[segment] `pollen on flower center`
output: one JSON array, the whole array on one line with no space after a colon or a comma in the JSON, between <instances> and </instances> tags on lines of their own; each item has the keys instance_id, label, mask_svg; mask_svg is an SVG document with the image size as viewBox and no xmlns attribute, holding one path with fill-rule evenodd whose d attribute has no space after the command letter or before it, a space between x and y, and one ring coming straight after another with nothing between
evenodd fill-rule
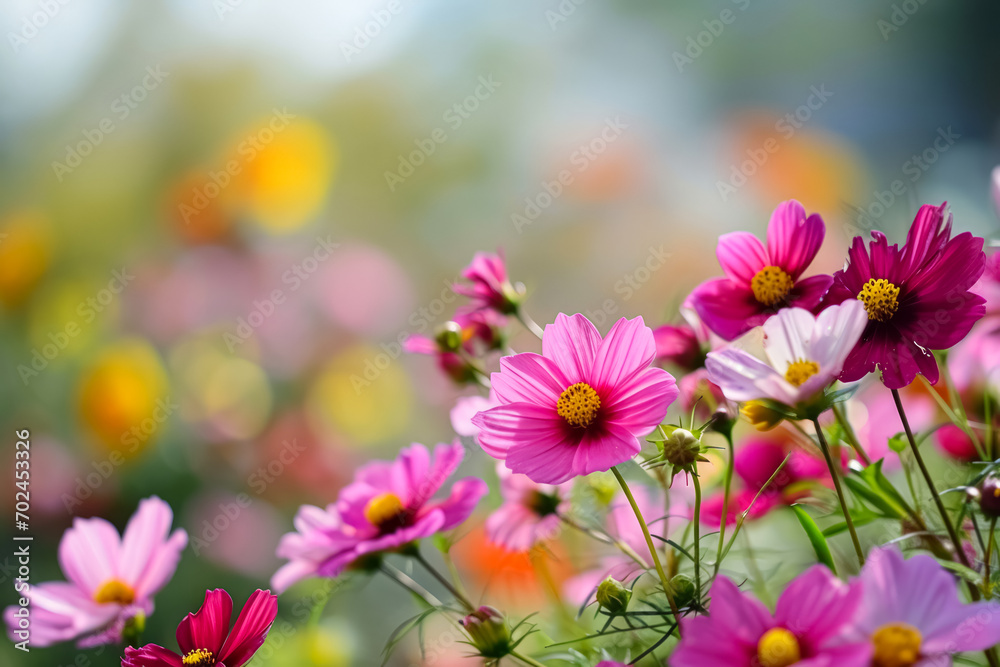
<instances>
[{"instance_id":1,"label":"pollen on flower center","mask_svg":"<svg viewBox=\"0 0 1000 667\"><path fill-rule=\"evenodd\" d=\"M884 279L876 279L872 278L863 287L857 298L863 302L869 319L881 322L889 321L899 308L898 298L900 291L899 287Z\"/></svg>"},{"instance_id":2,"label":"pollen on flower center","mask_svg":"<svg viewBox=\"0 0 1000 667\"><path fill-rule=\"evenodd\" d=\"M874 647L873 663L874 667L909 667L917 663L920 659L920 652L922 637L917 629L907 624L891 624L880 627L872 636Z\"/></svg>"},{"instance_id":3,"label":"pollen on flower center","mask_svg":"<svg viewBox=\"0 0 1000 667\"><path fill-rule=\"evenodd\" d=\"M751 288L755 298L758 302L766 306L772 306L784 300L794 285L792 277L780 267L774 266L766 266L754 275L751 281Z\"/></svg>"},{"instance_id":4,"label":"pollen on flower center","mask_svg":"<svg viewBox=\"0 0 1000 667\"><path fill-rule=\"evenodd\" d=\"M595 420L601 405L600 397L594 389L586 383L580 382L569 387L563 391L557 403L557 413L571 426L578 428L585 428L590 426Z\"/></svg>"},{"instance_id":5,"label":"pollen on flower center","mask_svg":"<svg viewBox=\"0 0 1000 667\"><path fill-rule=\"evenodd\" d=\"M114 603L124 605L132 604L135 598L135 594L132 588L125 583L117 579L110 579L101 585L94 594L94 601L100 604Z\"/></svg>"},{"instance_id":6,"label":"pollen on flower center","mask_svg":"<svg viewBox=\"0 0 1000 667\"><path fill-rule=\"evenodd\" d=\"M800 359L790 363L785 374L785 379L795 387L799 387L811 377L819 372L820 368L817 363L812 361Z\"/></svg>"},{"instance_id":7,"label":"pollen on flower center","mask_svg":"<svg viewBox=\"0 0 1000 667\"><path fill-rule=\"evenodd\" d=\"M396 495L390 492L386 492L378 495L369 500L364 509L364 516L372 525L380 527L400 518L404 513L404 507L400 498Z\"/></svg>"},{"instance_id":8,"label":"pollen on flower center","mask_svg":"<svg viewBox=\"0 0 1000 667\"><path fill-rule=\"evenodd\" d=\"M772 628L763 635L758 643L757 655L761 667L787 667L800 661L801 655L800 646L794 634L784 628Z\"/></svg>"},{"instance_id":9,"label":"pollen on flower center","mask_svg":"<svg viewBox=\"0 0 1000 667\"><path fill-rule=\"evenodd\" d=\"M197 649L190 652L182 658L182 663L184 667L210 667L216 664L212 653L205 649Z\"/></svg>"}]
</instances>

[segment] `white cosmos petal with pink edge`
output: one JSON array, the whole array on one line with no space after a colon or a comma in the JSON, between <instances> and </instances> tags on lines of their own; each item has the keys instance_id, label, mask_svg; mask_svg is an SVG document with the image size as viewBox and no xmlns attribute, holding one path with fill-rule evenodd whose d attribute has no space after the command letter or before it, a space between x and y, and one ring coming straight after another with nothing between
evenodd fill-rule
<instances>
[{"instance_id":1,"label":"white cosmos petal with pink edge","mask_svg":"<svg viewBox=\"0 0 1000 667\"><path fill-rule=\"evenodd\" d=\"M865 330L868 320L864 306L860 301L851 300L826 309L818 316L799 308L782 309L764 323L764 351L770 363L766 363L745 351L731 346L707 355L706 366L710 380L721 388L727 399L737 402L761 399L771 399L792 406L809 400L838 378L848 355ZM797 386L786 380L786 374L790 365L798 361L813 362L819 370Z\"/></svg>"},{"instance_id":2,"label":"white cosmos petal with pink edge","mask_svg":"<svg viewBox=\"0 0 1000 667\"><path fill-rule=\"evenodd\" d=\"M121 537L113 525L101 518L76 518L61 540L58 555L61 567L68 581L37 584L22 594L31 601L32 616L31 641L39 647L76 639L84 646L119 642L125 622L139 612L153 613L153 596L170 580L188 539L186 532L181 529L170 532L173 516L170 506L156 496L141 501ZM132 600L97 601L98 594L108 582L115 582L118 590L131 592ZM16 628L15 606L4 610L9 632Z\"/></svg>"},{"instance_id":3,"label":"white cosmos petal with pink edge","mask_svg":"<svg viewBox=\"0 0 1000 667\"><path fill-rule=\"evenodd\" d=\"M544 331L542 355L527 353L501 358L500 371L492 375L492 385L499 406L479 412L471 422L479 429L478 440L485 452L505 462L507 468L542 484L558 484L580 475L604 471L635 456L642 449L640 439L661 423L678 392L674 378L664 370L650 367L656 354L654 336L641 318L619 320L603 339L585 316L560 314ZM573 400L567 389L581 383L587 386L575 407L582 407L584 416L564 417L559 414L559 400L564 394Z\"/></svg>"}]
</instances>

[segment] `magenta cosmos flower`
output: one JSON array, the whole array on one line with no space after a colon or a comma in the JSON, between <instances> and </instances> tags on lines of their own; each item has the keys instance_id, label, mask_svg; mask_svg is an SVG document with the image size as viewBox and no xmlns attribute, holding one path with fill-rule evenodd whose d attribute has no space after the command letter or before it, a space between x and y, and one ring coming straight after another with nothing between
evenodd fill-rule
<instances>
[{"instance_id":1,"label":"magenta cosmos flower","mask_svg":"<svg viewBox=\"0 0 1000 667\"><path fill-rule=\"evenodd\" d=\"M831 304L857 299L864 304L869 322L860 340L846 361L841 379L854 382L878 367L882 372L882 381L888 388L897 389L908 385L920 372L933 384L938 380L938 368L931 350L947 349L962 340L985 312L984 298L969 291L985 270L984 240L967 232L951 238L951 218L943 204L939 207L925 205L920 208L902 250L896 245L889 246L883 233L874 230L867 252L862 237L855 237L846 268L836 273L828 298Z\"/></svg>"},{"instance_id":2,"label":"magenta cosmos flower","mask_svg":"<svg viewBox=\"0 0 1000 667\"><path fill-rule=\"evenodd\" d=\"M656 353L652 331L639 318L619 320L604 339L584 315L560 316L544 330L542 355L527 353L501 358L500 372L492 374L492 386L501 405L477 414L472 422L480 428L479 443L488 454L503 461L514 472L524 474L537 483L560 484L574 477L608 469L635 456L641 449L640 439L660 424L678 393L673 376L661 369L650 367Z\"/></svg>"},{"instance_id":3,"label":"magenta cosmos flower","mask_svg":"<svg viewBox=\"0 0 1000 667\"><path fill-rule=\"evenodd\" d=\"M272 577L272 586L280 593L296 582L309 576L336 577L360 558L399 548L442 531L451 529L466 520L487 490L485 482L475 478L466 478L456 482L447 498L436 502L431 500L448 477L454 473L463 459L464 449L458 441L450 445L439 443L432 456L424 445L416 443L402 450L395 461L375 461L359 468L352 483L341 490L338 500L324 509L309 505L301 507L295 518L296 531L283 536L277 550L278 556L290 560Z\"/></svg>"},{"instance_id":4,"label":"magenta cosmos flower","mask_svg":"<svg viewBox=\"0 0 1000 667\"><path fill-rule=\"evenodd\" d=\"M871 645L865 641L851 641L848 634L862 599L861 585L856 582L847 584L834 577L825 566L815 565L793 580L779 597L773 617L762 603L741 591L725 576L718 577L712 587L709 615L682 618L682 637L670 659L672 667L805 667L867 667L872 654ZM882 666L897 663L874 663Z\"/></svg>"},{"instance_id":5,"label":"magenta cosmos flower","mask_svg":"<svg viewBox=\"0 0 1000 667\"><path fill-rule=\"evenodd\" d=\"M793 199L781 203L772 214L768 229L766 246L749 232L733 232L720 237L716 253L726 277L709 280L695 289L691 296L692 303L701 320L715 333L726 340L733 340L747 331L762 324L780 308L791 306L812 310L820 303L830 286L833 278L824 275L800 278L817 254L825 236L825 225L818 213L807 216L802 205Z\"/></svg>"},{"instance_id":6,"label":"magenta cosmos flower","mask_svg":"<svg viewBox=\"0 0 1000 667\"><path fill-rule=\"evenodd\" d=\"M1000 617L995 601L964 604L960 600L955 578L929 555L917 555L905 560L896 548L886 547L872 551L860 575L864 596L855 625L858 632L869 638L874 650L872 664L923 667L951 665L950 656L958 652L983 650L1000 643Z\"/></svg>"},{"instance_id":7,"label":"magenta cosmos flower","mask_svg":"<svg viewBox=\"0 0 1000 667\"><path fill-rule=\"evenodd\" d=\"M454 284L453 292L466 296L471 299L470 309L475 310L493 310L500 313L509 314L516 312L520 296L508 279L504 258L501 252L495 253L480 252L475 254L471 264L463 270L462 277L468 280L470 284Z\"/></svg>"},{"instance_id":8,"label":"magenta cosmos flower","mask_svg":"<svg viewBox=\"0 0 1000 667\"><path fill-rule=\"evenodd\" d=\"M153 596L171 579L188 538L186 531L179 529L170 534L173 517L171 508L158 497L142 500L121 537L112 524L102 518L74 519L73 527L66 531L61 540L58 555L61 568L68 581L40 583L22 593L31 603L30 637L32 645L42 647L79 638L80 647L120 642L126 622L139 614L150 615L154 609ZM15 606L10 606L4 613L10 635L19 628Z\"/></svg>"},{"instance_id":9,"label":"magenta cosmos flower","mask_svg":"<svg viewBox=\"0 0 1000 667\"><path fill-rule=\"evenodd\" d=\"M527 551L537 543L554 538L560 530L562 521L561 516L570 509L569 497L570 485L536 484L524 475L512 473L501 463L497 466L501 484L502 505L488 517L485 525L486 535L490 541L510 551L521 552Z\"/></svg>"},{"instance_id":10,"label":"magenta cosmos flower","mask_svg":"<svg viewBox=\"0 0 1000 667\"><path fill-rule=\"evenodd\" d=\"M835 381L841 373L844 362L855 346L867 323L864 307L855 300L825 310L817 316L801 308L785 308L764 323L764 351L768 359L768 364L743 350L732 347L708 354L706 363L709 379L720 387L727 399L737 402L769 398L792 407L807 402Z\"/></svg>"},{"instance_id":11,"label":"magenta cosmos flower","mask_svg":"<svg viewBox=\"0 0 1000 667\"><path fill-rule=\"evenodd\" d=\"M121 667L241 667L248 662L263 644L277 613L277 597L268 591L256 590L241 610L235 622L231 626L233 603L228 593L221 589L207 590L203 605L197 612L188 614L178 625L176 638L181 655L153 643L139 648L126 647Z\"/></svg>"}]
</instances>

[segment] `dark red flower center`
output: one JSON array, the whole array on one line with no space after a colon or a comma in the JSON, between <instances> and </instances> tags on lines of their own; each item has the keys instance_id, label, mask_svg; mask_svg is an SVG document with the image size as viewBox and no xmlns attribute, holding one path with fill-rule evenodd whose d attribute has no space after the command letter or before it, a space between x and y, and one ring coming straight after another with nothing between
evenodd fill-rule
<instances>
[{"instance_id":1,"label":"dark red flower center","mask_svg":"<svg viewBox=\"0 0 1000 667\"><path fill-rule=\"evenodd\" d=\"M579 382L564 390L557 401L557 413L569 425L576 428L587 428L595 421L601 406L601 401L597 392L588 384Z\"/></svg>"}]
</instances>

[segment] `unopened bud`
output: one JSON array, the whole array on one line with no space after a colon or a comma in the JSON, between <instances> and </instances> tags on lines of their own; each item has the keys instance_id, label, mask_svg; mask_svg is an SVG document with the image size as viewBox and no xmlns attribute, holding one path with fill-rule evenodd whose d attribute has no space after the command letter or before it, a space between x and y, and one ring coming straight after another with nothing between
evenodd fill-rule
<instances>
[{"instance_id":1,"label":"unopened bud","mask_svg":"<svg viewBox=\"0 0 1000 667\"><path fill-rule=\"evenodd\" d=\"M511 635L504 616L495 608L488 606L481 606L475 611L465 617L461 623L468 634L473 645L482 657L496 660L509 655L512 649L511 642Z\"/></svg>"},{"instance_id":2,"label":"unopened bud","mask_svg":"<svg viewBox=\"0 0 1000 667\"><path fill-rule=\"evenodd\" d=\"M757 401L749 401L742 406L741 413L758 431L768 431L774 428L781 423L783 416L774 410L762 403Z\"/></svg>"},{"instance_id":3,"label":"unopened bud","mask_svg":"<svg viewBox=\"0 0 1000 667\"><path fill-rule=\"evenodd\" d=\"M599 605L611 614L616 614L623 613L627 608L632 595L632 592L615 579L608 577L598 586L595 597Z\"/></svg>"},{"instance_id":4,"label":"unopened bud","mask_svg":"<svg viewBox=\"0 0 1000 667\"><path fill-rule=\"evenodd\" d=\"M701 442L690 431L677 427L663 443L663 455L665 460L674 465L684 467L692 465L698 460L701 450Z\"/></svg>"},{"instance_id":5,"label":"unopened bud","mask_svg":"<svg viewBox=\"0 0 1000 667\"><path fill-rule=\"evenodd\" d=\"M462 344L462 328L457 322L449 321L439 327L435 336L435 340L440 351L445 352L455 352L459 350Z\"/></svg>"},{"instance_id":6,"label":"unopened bud","mask_svg":"<svg viewBox=\"0 0 1000 667\"><path fill-rule=\"evenodd\" d=\"M682 608L688 606L694 601L696 592L695 585L691 578L684 574L678 574L670 579L669 583L672 595L678 608Z\"/></svg>"},{"instance_id":7,"label":"unopened bud","mask_svg":"<svg viewBox=\"0 0 1000 667\"><path fill-rule=\"evenodd\" d=\"M979 505L984 515L991 518L1000 517L1000 476L991 475L984 480L980 486L980 490Z\"/></svg>"}]
</instances>

